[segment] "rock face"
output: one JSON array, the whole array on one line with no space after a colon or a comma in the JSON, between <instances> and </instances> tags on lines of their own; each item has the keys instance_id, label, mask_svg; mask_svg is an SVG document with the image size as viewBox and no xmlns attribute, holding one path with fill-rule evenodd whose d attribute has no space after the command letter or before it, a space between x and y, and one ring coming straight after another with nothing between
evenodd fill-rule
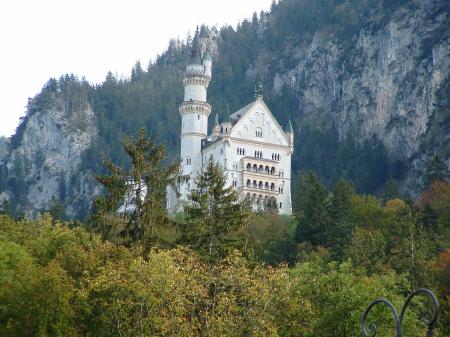
<instances>
[{"instance_id":1,"label":"rock face","mask_svg":"<svg viewBox=\"0 0 450 337\"><path fill-rule=\"evenodd\" d=\"M1 138L0 136L0 163L7 157L9 150L8 151L9 142L8 138L2 136Z\"/></svg>"},{"instance_id":2,"label":"rock face","mask_svg":"<svg viewBox=\"0 0 450 337\"><path fill-rule=\"evenodd\" d=\"M20 144L11 151L7 160L6 169L14 179L23 179L18 191L6 190L6 194L11 198L17 197L16 193L21 194L19 203L23 212L29 216L35 216L36 212L49 209L53 198L63 203L68 217L73 217L83 212L83 208L89 207L90 201L86 196L92 196L98 193L94 179L89 173L82 170L82 162L83 154L88 150L95 139L97 133L93 111L88 103L83 104L79 110L73 110L69 112L56 101L50 103L49 108L32 114L27 120Z\"/></svg>"},{"instance_id":3,"label":"rock face","mask_svg":"<svg viewBox=\"0 0 450 337\"><path fill-rule=\"evenodd\" d=\"M280 92L285 85L294 90L299 98L299 109L306 116L314 114L315 118L332 121L337 128L341 139L352 137L361 141L375 136L383 142L392 157L402 160L409 160L419 155L421 145L429 127L430 121L440 113L436 107L439 106L437 94L450 75L450 57L449 10L444 1L421 1L412 1L407 7L401 7L380 27L363 27L350 45L333 34L320 32L316 33L308 44L304 44L288 51L284 58L296 60L295 66L282 72L276 73L273 83L273 90ZM408 184L414 184L420 169L408 178ZM422 158L412 166L423 167L423 163L428 157L422 154Z\"/></svg>"}]
</instances>

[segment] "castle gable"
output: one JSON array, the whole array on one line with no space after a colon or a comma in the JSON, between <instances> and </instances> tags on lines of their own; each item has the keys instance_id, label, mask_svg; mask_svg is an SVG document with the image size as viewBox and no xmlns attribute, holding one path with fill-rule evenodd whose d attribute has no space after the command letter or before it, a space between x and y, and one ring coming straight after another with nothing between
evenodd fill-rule
<instances>
[{"instance_id":1,"label":"castle gable","mask_svg":"<svg viewBox=\"0 0 450 337\"><path fill-rule=\"evenodd\" d=\"M279 124L262 99L258 99L231 115L231 119L236 123L232 126L230 137L258 141L271 144L283 145L288 146L289 144L288 138Z\"/></svg>"}]
</instances>

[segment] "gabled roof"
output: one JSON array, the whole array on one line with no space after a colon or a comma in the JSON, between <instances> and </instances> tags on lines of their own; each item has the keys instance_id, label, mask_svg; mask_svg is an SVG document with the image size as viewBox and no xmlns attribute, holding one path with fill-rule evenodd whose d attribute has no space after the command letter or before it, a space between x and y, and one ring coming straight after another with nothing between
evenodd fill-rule
<instances>
[{"instance_id":1,"label":"gabled roof","mask_svg":"<svg viewBox=\"0 0 450 337\"><path fill-rule=\"evenodd\" d=\"M245 106L231 115L230 118L232 119L233 125L230 131L232 132L246 119L247 115L255 110L258 105L261 105L264 111L266 111L274 122L275 126L288 144L289 140L283 129L280 125L267 106L261 96L251 103Z\"/></svg>"},{"instance_id":2,"label":"gabled roof","mask_svg":"<svg viewBox=\"0 0 450 337\"><path fill-rule=\"evenodd\" d=\"M237 121L236 122L242 117L255 105L257 101L256 100L247 105L230 115L230 119L233 121Z\"/></svg>"}]
</instances>

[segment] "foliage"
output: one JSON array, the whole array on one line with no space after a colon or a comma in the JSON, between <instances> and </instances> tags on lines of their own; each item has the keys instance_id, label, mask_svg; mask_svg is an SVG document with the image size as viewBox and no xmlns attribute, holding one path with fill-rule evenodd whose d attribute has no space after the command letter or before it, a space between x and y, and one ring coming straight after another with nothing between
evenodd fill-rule
<instances>
[{"instance_id":1,"label":"foliage","mask_svg":"<svg viewBox=\"0 0 450 337\"><path fill-rule=\"evenodd\" d=\"M328 192L315 174L310 173L304 177L300 177L300 186L298 190L300 194L297 210L297 216L299 220L296 236L298 242L308 241L314 245L323 245L327 242L326 228L328 228L331 220L329 216L328 209L329 200L328 199Z\"/></svg>"},{"instance_id":2,"label":"foliage","mask_svg":"<svg viewBox=\"0 0 450 337\"><path fill-rule=\"evenodd\" d=\"M245 201L243 202L239 200L239 195L233 186L226 187L226 178L220 165L209 160L196 179L194 188L189 196L189 201L183 207L186 217L186 223L184 226L183 241L206 257L210 263L211 263L226 256L231 249L242 247L242 241L238 236L238 231L243 227L246 218L249 214L250 208Z\"/></svg>"},{"instance_id":3,"label":"foliage","mask_svg":"<svg viewBox=\"0 0 450 337\"><path fill-rule=\"evenodd\" d=\"M285 263L292 265L296 262L297 247L295 239L295 234L296 220L289 216L281 216L271 211L262 213L252 213L242 231L248 245L255 259L273 266Z\"/></svg>"},{"instance_id":4,"label":"foliage","mask_svg":"<svg viewBox=\"0 0 450 337\"><path fill-rule=\"evenodd\" d=\"M166 206L166 191L168 187L177 190L177 184L185 179L181 174L180 163L173 163L167 166L161 164L165 156L164 146L156 144L153 140L147 137L145 129L141 129L137 139L125 137L123 141L123 147L131 162L131 168L127 170L116 165L109 160L105 160L105 166L110 170L110 175L97 177L98 181L108 190L108 196L97 198L91 221L104 236L109 239L118 239L125 243L141 243L147 248L158 239L158 232L172 222L167 213Z\"/></svg>"},{"instance_id":5,"label":"foliage","mask_svg":"<svg viewBox=\"0 0 450 337\"><path fill-rule=\"evenodd\" d=\"M313 304L312 311L315 318L311 323L311 327L314 332L311 336L356 336L360 336L361 317L368 304L376 298L381 297L389 298L399 308L403 301L403 296L399 295L399 290L403 287L408 287L408 282L394 273L390 272L369 277L365 273L363 269L355 268L349 261L339 264L335 262L326 263L320 254L308 261L295 267L292 272L296 280L296 296L303 298ZM368 318L375 323L379 329L380 336L389 335L387 332L393 333L392 319L388 311L376 311ZM404 324L405 328L405 335L420 336L419 330L423 334L425 329L418 327L417 317L408 316Z\"/></svg>"},{"instance_id":6,"label":"foliage","mask_svg":"<svg viewBox=\"0 0 450 337\"><path fill-rule=\"evenodd\" d=\"M446 164L445 163L438 155L434 155L430 161L427 166L427 169L425 175L425 186L427 187L435 181L445 181L449 176L449 171Z\"/></svg>"},{"instance_id":7,"label":"foliage","mask_svg":"<svg viewBox=\"0 0 450 337\"><path fill-rule=\"evenodd\" d=\"M8 336L172 336L360 336L360 315L370 301L382 295L392 299L397 306L404 299L403 290L409 291L408 281L392 272L370 276L366 275L363 269L353 267L351 263L329 263L319 254L289 270L286 266L272 267L251 264L239 253L234 251L211 267L192 251L182 247L174 249L153 249L148 252L113 244L87 232L82 227L70 228L52 220L48 214L35 221L16 221L2 214L0 218L0 335ZM416 336L422 333L414 315L407 317L407 334ZM387 315L381 312L373 312L377 323Z\"/></svg>"}]
</instances>

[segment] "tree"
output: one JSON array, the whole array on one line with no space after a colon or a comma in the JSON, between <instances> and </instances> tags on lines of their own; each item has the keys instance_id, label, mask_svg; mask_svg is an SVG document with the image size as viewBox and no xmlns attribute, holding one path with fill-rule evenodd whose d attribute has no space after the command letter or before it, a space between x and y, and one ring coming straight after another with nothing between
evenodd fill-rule
<instances>
[{"instance_id":1,"label":"tree","mask_svg":"<svg viewBox=\"0 0 450 337\"><path fill-rule=\"evenodd\" d=\"M391 199L398 198L400 195L398 187L397 181L391 177L389 179L384 186L383 191L383 201L386 202Z\"/></svg>"},{"instance_id":2,"label":"tree","mask_svg":"<svg viewBox=\"0 0 450 337\"><path fill-rule=\"evenodd\" d=\"M296 237L298 242L308 241L315 245L325 245L327 241L326 232L326 228L329 226L330 220L328 212L328 192L315 174L310 173L305 176L300 178L299 197L299 202L297 216L299 222L297 228Z\"/></svg>"},{"instance_id":3,"label":"tree","mask_svg":"<svg viewBox=\"0 0 450 337\"><path fill-rule=\"evenodd\" d=\"M344 257L344 250L350 241L354 226L351 220L352 198L355 195L351 184L341 178L337 183L333 190L330 202L329 210L330 220L326 230L327 242L331 247L334 257L338 260L342 260Z\"/></svg>"},{"instance_id":4,"label":"tree","mask_svg":"<svg viewBox=\"0 0 450 337\"><path fill-rule=\"evenodd\" d=\"M249 217L246 226L242 229L247 241L248 247L251 251L253 256L258 260L271 265L277 265L281 263L285 263L294 264L295 262L297 245L294 239L296 220L289 216L282 216L274 212L255 213Z\"/></svg>"},{"instance_id":5,"label":"tree","mask_svg":"<svg viewBox=\"0 0 450 337\"><path fill-rule=\"evenodd\" d=\"M50 214L54 222L63 220L65 216L65 212L64 205L54 196L50 199L50 203L48 211Z\"/></svg>"},{"instance_id":6,"label":"tree","mask_svg":"<svg viewBox=\"0 0 450 337\"><path fill-rule=\"evenodd\" d=\"M425 185L427 187L434 181L445 181L448 177L448 169L445 163L438 155L434 155L430 162L428 163L424 179Z\"/></svg>"},{"instance_id":7,"label":"tree","mask_svg":"<svg viewBox=\"0 0 450 337\"><path fill-rule=\"evenodd\" d=\"M183 238L184 241L206 257L210 264L224 257L233 249L242 247L242 242L237 233L243 226L247 217L250 213L250 208L245 200L240 202L238 193L233 186L226 187L226 178L220 165L210 159L196 180L196 189L193 189L189 197L189 201L184 207L184 211L186 215L186 222Z\"/></svg>"},{"instance_id":8,"label":"tree","mask_svg":"<svg viewBox=\"0 0 450 337\"><path fill-rule=\"evenodd\" d=\"M181 181L185 181L186 177L180 174L180 163L176 162L166 166L161 165L166 155L164 146L157 144L147 136L145 129L141 129L138 138L126 137L122 140L123 147L131 162L131 169L124 169L105 159L105 166L110 171L110 175L96 177L98 181L108 190L108 195L96 200L95 209L91 222L97 225L106 238L115 239L119 238L126 243L140 243L147 247L161 238L160 231L175 223L169 217L165 206L166 196L166 190L168 186L177 191L177 184Z\"/></svg>"}]
</instances>

